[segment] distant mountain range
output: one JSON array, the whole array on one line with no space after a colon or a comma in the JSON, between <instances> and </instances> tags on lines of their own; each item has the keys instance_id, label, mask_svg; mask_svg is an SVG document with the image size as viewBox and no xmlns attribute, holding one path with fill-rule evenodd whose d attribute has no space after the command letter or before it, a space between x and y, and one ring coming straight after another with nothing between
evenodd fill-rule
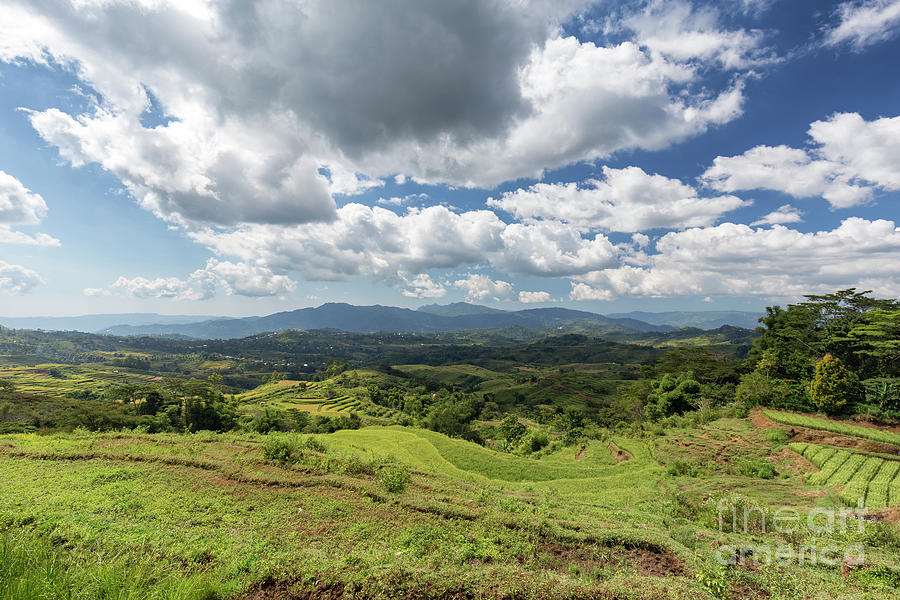
<instances>
[{"instance_id":1,"label":"distant mountain range","mask_svg":"<svg viewBox=\"0 0 900 600\"><path fill-rule=\"evenodd\" d=\"M223 318L209 315L165 315L154 313L123 313L119 314L100 314L66 317L0 317L0 325L13 329L41 329L45 330L95 332L111 327L121 325L128 325L135 326L160 324L165 325L184 324Z\"/></svg>"},{"instance_id":2,"label":"distant mountain range","mask_svg":"<svg viewBox=\"0 0 900 600\"><path fill-rule=\"evenodd\" d=\"M590 330L599 333L663 333L682 328L717 329L724 325L752 328L756 326L757 313L733 311L677 312L654 313L636 312L605 315L563 308L543 308L509 311L462 302L443 305L433 304L423 306L416 310L386 306L357 306L341 303L329 303L316 307L276 313L266 316L239 318L142 313L69 317L0 318L0 326L23 329L72 330L124 336L146 335L161 336L183 336L201 339L229 339L288 329L330 329L361 333L380 332L404 332L433 333L446 331L516 327L531 329L549 328Z\"/></svg>"},{"instance_id":3,"label":"distant mountain range","mask_svg":"<svg viewBox=\"0 0 900 600\"><path fill-rule=\"evenodd\" d=\"M729 311L695 311L653 312L634 311L626 313L611 313L606 316L618 319L627 318L634 319L657 325L667 325L675 328L694 327L702 329L716 329L724 325L729 325L749 329L753 329L759 325L758 319L763 316L763 312Z\"/></svg>"},{"instance_id":4,"label":"distant mountain range","mask_svg":"<svg viewBox=\"0 0 900 600\"><path fill-rule=\"evenodd\" d=\"M577 324L608 331L662 332L673 329L669 326L651 324L629 318L613 319L593 313L562 308L544 308L514 311L504 311L464 303L442 306L427 306L420 310L383 306L357 306L341 303L327 303L315 308L306 308L264 316L235 319L214 319L196 323L182 324L126 325L105 328L100 332L115 335L170 335L174 334L206 339L220 339L244 337L255 334L290 329L331 329L362 333L377 332L407 332L430 333L446 331L510 327L539 328L572 326Z\"/></svg>"}]
</instances>

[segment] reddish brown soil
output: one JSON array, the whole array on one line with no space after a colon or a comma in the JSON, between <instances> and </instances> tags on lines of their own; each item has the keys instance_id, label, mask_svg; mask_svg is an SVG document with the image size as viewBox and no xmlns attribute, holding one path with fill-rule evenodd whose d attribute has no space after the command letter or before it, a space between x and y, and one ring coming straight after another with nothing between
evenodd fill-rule
<instances>
[{"instance_id":1,"label":"reddish brown soil","mask_svg":"<svg viewBox=\"0 0 900 600\"><path fill-rule=\"evenodd\" d=\"M587 445L583 444L582 444L579 451L576 455L575 457L575 461L581 461L585 456L587 452Z\"/></svg>"},{"instance_id":2,"label":"reddish brown soil","mask_svg":"<svg viewBox=\"0 0 900 600\"><path fill-rule=\"evenodd\" d=\"M757 409L751 415L751 424L760 429L777 428L786 431L790 437L790 442L802 442L839 447L891 455L895 455L900 461L900 450L896 445L884 444L859 438L837 434L830 432L795 426L790 426L778 424L765 416Z\"/></svg>"},{"instance_id":3,"label":"reddish brown soil","mask_svg":"<svg viewBox=\"0 0 900 600\"><path fill-rule=\"evenodd\" d=\"M313 589L304 589L298 584L269 580L255 587L249 592L242 596L240 600L323 600L344 598L344 589L342 584L322 584L317 583Z\"/></svg>"},{"instance_id":4,"label":"reddish brown soil","mask_svg":"<svg viewBox=\"0 0 900 600\"><path fill-rule=\"evenodd\" d=\"M769 598L770 594L764 589L755 583L744 581L740 581L731 583L730 590L731 598L738 599L762 599Z\"/></svg>"},{"instance_id":5,"label":"reddish brown soil","mask_svg":"<svg viewBox=\"0 0 900 600\"><path fill-rule=\"evenodd\" d=\"M896 525L900 524L900 505L895 506L877 511L870 511L869 516L871 516L874 521L889 523Z\"/></svg>"},{"instance_id":6,"label":"reddish brown soil","mask_svg":"<svg viewBox=\"0 0 900 600\"><path fill-rule=\"evenodd\" d=\"M557 570L564 572L573 564L585 573L606 566L635 568L644 575L663 577L670 575L680 576L685 574L683 561L674 554L662 548L628 547L619 546L611 547L573 546L551 541L542 547L543 552L553 558L551 561Z\"/></svg>"}]
</instances>

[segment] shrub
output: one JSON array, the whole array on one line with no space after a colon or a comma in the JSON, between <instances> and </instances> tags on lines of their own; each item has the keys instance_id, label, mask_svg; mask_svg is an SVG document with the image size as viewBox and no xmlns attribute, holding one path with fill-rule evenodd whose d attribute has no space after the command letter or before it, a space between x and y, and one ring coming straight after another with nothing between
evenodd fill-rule
<instances>
[{"instance_id":1,"label":"shrub","mask_svg":"<svg viewBox=\"0 0 900 600\"><path fill-rule=\"evenodd\" d=\"M549 437L545 432L533 431L525 437L519 449L524 453L533 453L539 451L549 444Z\"/></svg>"},{"instance_id":2,"label":"shrub","mask_svg":"<svg viewBox=\"0 0 900 600\"><path fill-rule=\"evenodd\" d=\"M382 486L387 492L398 494L404 492L411 481L411 477L409 473L405 468L397 466L383 467L380 473L380 481Z\"/></svg>"},{"instance_id":3,"label":"shrub","mask_svg":"<svg viewBox=\"0 0 900 600\"><path fill-rule=\"evenodd\" d=\"M262 445L262 451L265 459L285 464L295 463L299 458L300 447L295 437L269 434L266 438Z\"/></svg>"}]
</instances>

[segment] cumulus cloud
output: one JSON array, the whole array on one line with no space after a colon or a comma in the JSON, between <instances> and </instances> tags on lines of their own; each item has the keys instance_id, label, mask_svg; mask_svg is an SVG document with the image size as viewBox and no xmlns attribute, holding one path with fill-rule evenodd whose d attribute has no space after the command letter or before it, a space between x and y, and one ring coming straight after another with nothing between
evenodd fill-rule
<instances>
[{"instance_id":1,"label":"cumulus cloud","mask_svg":"<svg viewBox=\"0 0 900 600\"><path fill-rule=\"evenodd\" d=\"M545 303L551 301L551 296L549 292L545 291L520 291L518 295L518 301L521 303Z\"/></svg>"},{"instance_id":2,"label":"cumulus cloud","mask_svg":"<svg viewBox=\"0 0 900 600\"><path fill-rule=\"evenodd\" d=\"M900 32L900 2L896 0L864 0L843 2L836 10L836 16L839 22L826 30L823 42L824 46L837 46L847 43L857 52L877 43L890 39Z\"/></svg>"},{"instance_id":3,"label":"cumulus cloud","mask_svg":"<svg viewBox=\"0 0 900 600\"><path fill-rule=\"evenodd\" d=\"M38 233L31 235L11 229L11 225L38 225L47 213L47 205L42 197L25 187L19 180L0 169L0 244L10 244L51 247L61 245L59 240L45 233Z\"/></svg>"},{"instance_id":4,"label":"cumulus cloud","mask_svg":"<svg viewBox=\"0 0 900 600\"><path fill-rule=\"evenodd\" d=\"M884 118L866 122L858 113L838 113L825 120L812 123L808 132L813 144L810 150L797 149L784 146L757 146L738 156L717 157L702 176L702 180L713 189L726 192L755 189L769 189L783 192L797 198L820 196L828 201L833 208L845 208L869 201L876 189L891 191L900 190L900 164L894 158L900 154L900 117Z\"/></svg>"},{"instance_id":5,"label":"cumulus cloud","mask_svg":"<svg viewBox=\"0 0 900 600\"><path fill-rule=\"evenodd\" d=\"M296 289L296 283L287 276L273 273L270 269L262 266L218 260L213 258L208 260L204 268L196 270L186 279L171 277L148 279L143 277L127 278L123 276L111 285L109 290L98 288L86 288L83 293L90 296L108 295L110 290L117 291L138 298L160 298L178 300L205 300L213 297L219 288L229 295L238 295L252 297L260 297L286 294Z\"/></svg>"},{"instance_id":6,"label":"cumulus cloud","mask_svg":"<svg viewBox=\"0 0 900 600\"><path fill-rule=\"evenodd\" d=\"M32 192L22 184L19 180L0 169L0 223L14 225L35 225L40 223L47 211L46 203L41 196Z\"/></svg>"},{"instance_id":7,"label":"cumulus cloud","mask_svg":"<svg viewBox=\"0 0 900 600\"><path fill-rule=\"evenodd\" d=\"M698 60L718 63L726 69L741 69L776 62L776 58L771 51L763 46L764 36L763 31L742 29L730 30L721 27L719 12L712 6L695 6L688 2L656 0L648 3L641 11L624 20L624 24L635 32L637 41L651 51L678 61ZM748 11L760 10L746 2L743 8Z\"/></svg>"},{"instance_id":8,"label":"cumulus cloud","mask_svg":"<svg viewBox=\"0 0 900 600\"><path fill-rule=\"evenodd\" d=\"M446 295L446 288L441 284L432 280L429 274L420 274L411 279L407 279L401 275L408 287L405 289L401 290L402 295L406 297L423 299L428 298L438 298Z\"/></svg>"},{"instance_id":9,"label":"cumulus cloud","mask_svg":"<svg viewBox=\"0 0 900 600\"><path fill-rule=\"evenodd\" d=\"M142 277L127 278L121 275L110 287L114 290L120 291L129 296L145 299L150 298L159 298L179 300L201 300L210 297L202 291L192 286L191 282L174 277L149 279Z\"/></svg>"},{"instance_id":10,"label":"cumulus cloud","mask_svg":"<svg viewBox=\"0 0 900 600\"><path fill-rule=\"evenodd\" d=\"M776 210L767 214L760 219L750 224L751 226L780 224L802 222L802 212L790 205L783 205Z\"/></svg>"},{"instance_id":11,"label":"cumulus cloud","mask_svg":"<svg viewBox=\"0 0 900 600\"><path fill-rule=\"evenodd\" d=\"M199 3L164 1L91 3L49 0L38 9L26 2L10 2L0 29L0 60L69 65L96 100L83 114L67 114L56 107L28 113L35 130L75 166L94 162L117 176L141 205L168 220L190 224L292 224L335 219L334 194L350 195L382 185L383 178L401 173L422 181L484 187L578 161L595 159L623 149L660 149L739 116L743 97L741 85L714 86L703 80L697 60L735 67L741 61L719 58L733 53L746 63L752 40L739 41L740 48L687 57L646 49L631 40L606 47L560 35L558 24L587 2L582 0L550 1L463 0L450 7L441 0L422 0L412 12L402 0L377 3L349 0L338 7L327 0ZM692 13L683 19L698 25L701 37L713 31L709 19ZM745 34L730 32L735 41Z\"/></svg>"},{"instance_id":12,"label":"cumulus cloud","mask_svg":"<svg viewBox=\"0 0 900 600\"><path fill-rule=\"evenodd\" d=\"M0 292L13 295L20 295L28 293L35 287L41 284L45 283L44 279L34 271L18 265L10 264L4 261L0 260Z\"/></svg>"},{"instance_id":13,"label":"cumulus cloud","mask_svg":"<svg viewBox=\"0 0 900 600\"><path fill-rule=\"evenodd\" d=\"M835 230L803 233L778 224L763 230L731 223L665 234L656 244L657 253L647 257L644 265L626 264L615 268L588 273L574 281L570 296L573 300L610 299L621 296L746 295L789 296L856 286L890 296L900 294L900 230L893 221L880 220L871 221L855 217L846 219Z\"/></svg>"},{"instance_id":14,"label":"cumulus cloud","mask_svg":"<svg viewBox=\"0 0 900 600\"><path fill-rule=\"evenodd\" d=\"M196 280L207 281L214 285L218 284L224 287L226 294L254 297L276 296L295 291L297 283L285 275L276 274L266 267L244 263L235 263L213 259L209 259L204 269L196 271L191 277Z\"/></svg>"},{"instance_id":15,"label":"cumulus cloud","mask_svg":"<svg viewBox=\"0 0 900 600\"><path fill-rule=\"evenodd\" d=\"M60 240L44 233L38 233L31 235L18 231L11 230L8 226L0 225L0 244L12 244L36 246L51 247L57 247L61 245Z\"/></svg>"},{"instance_id":16,"label":"cumulus cloud","mask_svg":"<svg viewBox=\"0 0 900 600\"><path fill-rule=\"evenodd\" d=\"M657 228L681 228L711 224L724 213L747 204L736 196L701 197L695 189L675 179L649 174L638 167L619 169L603 167L604 180L589 180L580 186L574 183L536 184L528 188L505 193L500 199L488 198L487 205L509 212L518 219L556 219L588 229L599 229L622 232L635 232Z\"/></svg>"},{"instance_id":17,"label":"cumulus cloud","mask_svg":"<svg viewBox=\"0 0 900 600\"><path fill-rule=\"evenodd\" d=\"M484 274L478 274L468 273L464 279L460 279L453 282L454 286L463 290L466 292L466 298L471 301L482 301L489 300L498 301L509 298L513 291L513 285L508 282L500 280L494 280Z\"/></svg>"}]
</instances>

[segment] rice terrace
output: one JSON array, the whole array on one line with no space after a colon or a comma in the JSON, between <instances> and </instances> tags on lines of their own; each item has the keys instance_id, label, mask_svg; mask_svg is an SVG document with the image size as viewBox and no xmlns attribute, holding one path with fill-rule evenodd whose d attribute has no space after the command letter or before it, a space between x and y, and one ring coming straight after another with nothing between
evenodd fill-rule
<instances>
[{"instance_id":1,"label":"rice terrace","mask_svg":"<svg viewBox=\"0 0 900 600\"><path fill-rule=\"evenodd\" d=\"M900 0L0 0L0 600L900 600Z\"/></svg>"}]
</instances>

